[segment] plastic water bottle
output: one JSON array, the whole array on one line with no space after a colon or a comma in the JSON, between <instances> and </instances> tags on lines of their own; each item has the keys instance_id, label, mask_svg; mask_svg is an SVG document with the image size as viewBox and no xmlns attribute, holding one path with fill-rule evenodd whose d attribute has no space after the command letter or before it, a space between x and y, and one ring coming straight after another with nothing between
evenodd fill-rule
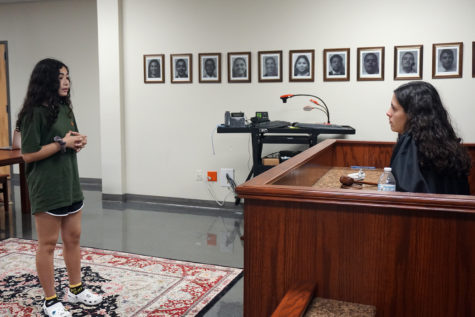
<instances>
[{"instance_id":1,"label":"plastic water bottle","mask_svg":"<svg viewBox=\"0 0 475 317\"><path fill-rule=\"evenodd\" d=\"M391 171L391 167L385 167L383 172L379 179L378 184L378 191L392 191L392 192L396 191L396 181Z\"/></svg>"}]
</instances>

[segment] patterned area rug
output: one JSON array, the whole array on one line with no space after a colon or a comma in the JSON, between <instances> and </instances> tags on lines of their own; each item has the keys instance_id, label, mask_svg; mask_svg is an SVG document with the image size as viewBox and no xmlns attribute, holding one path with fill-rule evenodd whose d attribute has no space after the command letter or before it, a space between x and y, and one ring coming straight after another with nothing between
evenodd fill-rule
<instances>
[{"instance_id":1,"label":"patterned area rug","mask_svg":"<svg viewBox=\"0 0 475 317\"><path fill-rule=\"evenodd\" d=\"M64 304L74 316L200 316L230 288L242 275L241 269L186 262L90 248L81 248L83 281L86 286L105 298L101 304L92 308L81 304ZM35 263L36 241L11 238L0 242L0 316L42 316L41 307L43 300L43 293L37 277ZM64 298L68 285L67 274L62 255L62 246L58 243L54 256L57 297Z\"/></svg>"}]
</instances>

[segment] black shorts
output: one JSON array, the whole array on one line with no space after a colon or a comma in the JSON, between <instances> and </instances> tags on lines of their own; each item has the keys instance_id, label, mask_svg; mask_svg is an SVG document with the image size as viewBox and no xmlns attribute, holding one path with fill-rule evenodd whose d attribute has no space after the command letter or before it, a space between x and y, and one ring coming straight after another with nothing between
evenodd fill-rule
<instances>
[{"instance_id":1,"label":"black shorts","mask_svg":"<svg viewBox=\"0 0 475 317\"><path fill-rule=\"evenodd\" d=\"M83 201L79 201L72 204L73 205L57 208L52 210L46 211L46 213L55 216L67 216L71 214L73 214L81 210L82 209L84 204Z\"/></svg>"}]
</instances>

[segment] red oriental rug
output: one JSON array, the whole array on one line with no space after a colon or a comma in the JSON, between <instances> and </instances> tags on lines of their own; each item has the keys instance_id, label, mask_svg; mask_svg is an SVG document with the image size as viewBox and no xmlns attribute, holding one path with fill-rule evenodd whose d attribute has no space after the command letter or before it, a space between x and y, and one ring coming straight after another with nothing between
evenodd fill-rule
<instances>
[{"instance_id":1,"label":"red oriental rug","mask_svg":"<svg viewBox=\"0 0 475 317\"><path fill-rule=\"evenodd\" d=\"M63 301L71 313L76 316L200 316L228 290L242 276L242 269L186 262L120 252L81 247L83 283L93 291L103 296L104 300L99 306L91 307L80 304L70 304ZM41 309L43 301L43 293L36 274L35 257L37 241L12 238L0 242L0 316L43 316ZM62 255L62 246L58 243L54 256L57 297L64 298L68 285L67 274Z\"/></svg>"}]
</instances>

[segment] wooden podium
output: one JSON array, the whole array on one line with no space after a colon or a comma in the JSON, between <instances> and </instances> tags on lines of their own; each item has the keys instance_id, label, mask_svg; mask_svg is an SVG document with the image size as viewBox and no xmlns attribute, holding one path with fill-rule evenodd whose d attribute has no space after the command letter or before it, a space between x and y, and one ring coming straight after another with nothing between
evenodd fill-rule
<instances>
[{"instance_id":1,"label":"wooden podium","mask_svg":"<svg viewBox=\"0 0 475 317\"><path fill-rule=\"evenodd\" d=\"M351 165L371 166L382 168L389 165L394 142L368 142L341 140L325 140L283 163L237 187L238 194L245 199L244 208L245 229L244 238L244 316L270 316L288 290L297 282L308 281L317 284L316 296L320 297L376 306L377 316L475 316L475 196L408 193L386 193L363 189L342 189L338 186L323 188L313 186L334 167L347 167ZM470 175L471 194L475 194L475 172ZM475 144L467 144L471 156L475 159Z\"/></svg>"}]
</instances>

